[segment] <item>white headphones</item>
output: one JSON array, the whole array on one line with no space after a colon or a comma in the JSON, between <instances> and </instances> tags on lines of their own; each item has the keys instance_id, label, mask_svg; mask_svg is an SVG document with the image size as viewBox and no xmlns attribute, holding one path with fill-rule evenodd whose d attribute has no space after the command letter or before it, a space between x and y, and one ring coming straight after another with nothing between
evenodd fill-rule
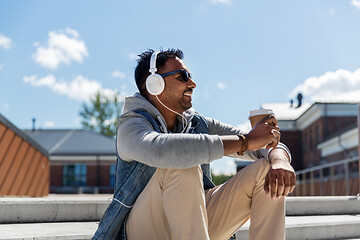
<instances>
[{"instance_id":1,"label":"white headphones","mask_svg":"<svg viewBox=\"0 0 360 240\"><path fill-rule=\"evenodd\" d=\"M156 62L157 56L160 52L159 51L155 51L152 55L150 61L150 67L149 72L152 74L148 76L146 80L146 88L150 95L158 95L162 93L165 87L165 82L162 76L156 73L157 69L156 66Z\"/></svg>"},{"instance_id":2,"label":"white headphones","mask_svg":"<svg viewBox=\"0 0 360 240\"><path fill-rule=\"evenodd\" d=\"M147 77L146 82L146 88L149 93L149 94L154 95L161 105L170 111L178 115L182 118L183 129L181 133L188 131L189 124L188 123L186 118L182 115L166 106L158 97L157 95L161 94L164 90L165 86L165 82L162 76L156 73L157 69L156 66L156 62L157 56L160 52L159 51L155 51L152 55L150 61L150 67L149 71L151 74ZM185 121L185 125L184 127L184 123Z\"/></svg>"}]
</instances>

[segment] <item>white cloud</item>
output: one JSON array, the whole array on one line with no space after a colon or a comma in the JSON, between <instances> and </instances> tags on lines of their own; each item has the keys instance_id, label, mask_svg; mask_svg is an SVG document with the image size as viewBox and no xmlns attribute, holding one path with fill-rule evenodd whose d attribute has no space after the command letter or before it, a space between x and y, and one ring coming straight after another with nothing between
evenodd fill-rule
<instances>
[{"instance_id":1,"label":"white cloud","mask_svg":"<svg viewBox=\"0 0 360 240\"><path fill-rule=\"evenodd\" d=\"M117 117L113 117L109 119L107 119L102 123L105 125L112 125L116 123L117 123L118 119ZM98 125L100 124L97 118L93 117L90 120L90 124L93 125Z\"/></svg>"},{"instance_id":2,"label":"white cloud","mask_svg":"<svg viewBox=\"0 0 360 240\"><path fill-rule=\"evenodd\" d=\"M116 70L112 73L112 77L119 78L123 79L127 77L126 76L125 73L121 72L117 70Z\"/></svg>"},{"instance_id":3,"label":"white cloud","mask_svg":"<svg viewBox=\"0 0 360 240\"><path fill-rule=\"evenodd\" d=\"M75 30L70 28L66 28L66 32L70 35L71 35L76 38L79 38L80 37L79 33Z\"/></svg>"},{"instance_id":4,"label":"white cloud","mask_svg":"<svg viewBox=\"0 0 360 240\"><path fill-rule=\"evenodd\" d=\"M231 175L236 173L236 164L234 159L229 157L223 157L223 158L212 162L211 165L211 169L214 175L221 175L219 174Z\"/></svg>"},{"instance_id":5,"label":"white cloud","mask_svg":"<svg viewBox=\"0 0 360 240\"><path fill-rule=\"evenodd\" d=\"M8 49L10 49L12 45L12 40L4 35L0 34L0 47L2 47L7 50Z\"/></svg>"},{"instance_id":6,"label":"white cloud","mask_svg":"<svg viewBox=\"0 0 360 240\"><path fill-rule=\"evenodd\" d=\"M331 16L335 15L335 11L336 12L334 8L331 8L329 11L329 15Z\"/></svg>"},{"instance_id":7,"label":"white cloud","mask_svg":"<svg viewBox=\"0 0 360 240\"><path fill-rule=\"evenodd\" d=\"M1 109L4 110L8 110L10 107L11 106L7 103L5 103L1 105Z\"/></svg>"},{"instance_id":8,"label":"white cloud","mask_svg":"<svg viewBox=\"0 0 360 240\"><path fill-rule=\"evenodd\" d=\"M55 123L52 121L45 121L44 123L44 127L47 128L51 128L55 127Z\"/></svg>"},{"instance_id":9,"label":"white cloud","mask_svg":"<svg viewBox=\"0 0 360 240\"><path fill-rule=\"evenodd\" d=\"M81 63L85 56L86 58L89 54L85 44L80 38L79 33L75 30L68 28L64 31L62 30L49 32L49 37L48 41L47 46L38 46L35 53L33 55L33 59L43 67L50 69L57 69L60 64L63 63L69 65L73 61ZM36 46L39 44L35 41L34 45Z\"/></svg>"},{"instance_id":10,"label":"white cloud","mask_svg":"<svg viewBox=\"0 0 360 240\"><path fill-rule=\"evenodd\" d=\"M226 89L227 85L226 84L222 82L218 82L217 85L217 87L221 90L222 90Z\"/></svg>"},{"instance_id":11,"label":"white cloud","mask_svg":"<svg viewBox=\"0 0 360 240\"><path fill-rule=\"evenodd\" d=\"M106 88L103 88L101 84L95 80L90 80L83 76L79 75L70 82L58 81L55 76L50 74L40 79L37 75L25 76L23 77L23 81L30 84L34 87L47 87L54 92L61 95L64 95L72 99L80 101L89 101L91 97L93 97L97 92L101 92L103 94L107 96L114 96L118 91ZM125 96L119 95L120 99L121 99Z\"/></svg>"},{"instance_id":12,"label":"white cloud","mask_svg":"<svg viewBox=\"0 0 360 240\"><path fill-rule=\"evenodd\" d=\"M0 70L2 70L3 69L5 65L4 64L0 64Z\"/></svg>"},{"instance_id":13,"label":"white cloud","mask_svg":"<svg viewBox=\"0 0 360 240\"><path fill-rule=\"evenodd\" d=\"M211 0L209 1L213 4L219 4L232 5L232 4L231 0Z\"/></svg>"},{"instance_id":14,"label":"white cloud","mask_svg":"<svg viewBox=\"0 0 360 240\"><path fill-rule=\"evenodd\" d=\"M347 71L349 70L340 69L334 72L327 72L323 75L318 77L311 77L306 79L304 83L297 86L289 95L290 98L293 98L300 92L308 99L312 101L360 101L360 69L358 69L353 72Z\"/></svg>"},{"instance_id":15,"label":"white cloud","mask_svg":"<svg viewBox=\"0 0 360 240\"><path fill-rule=\"evenodd\" d=\"M93 116L92 118L91 116L90 123L90 124L95 126L98 125L98 120Z\"/></svg>"},{"instance_id":16,"label":"white cloud","mask_svg":"<svg viewBox=\"0 0 360 240\"><path fill-rule=\"evenodd\" d=\"M226 164L229 168L236 169L236 164L234 160L235 159L227 159L226 162Z\"/></svg>"},{"instance_id":17,"label":"white cloud","mask_svg":"<svg viewBox=\"0 0 360 240\"><path fill-rule=\"evenodd\" d=\"M210 99L211 97L211 95L208 90L204 90L202 93L203 98L206 99Z\"/></svg>"},{"instance_id":18,"label":"white cloud","mask_svg":"<svg viewBox=\"0 0 360 240\"><path fill-rule=\"evenodd\" d=\"M130 53L128 56L130 60L137 60L138 59L138 55L134 53Z\"/></svg>"},{"instance_id":19,"label":"white cloud","mask_svg":"<svg viewBox=\"0 0 360 240\"><path fill-rule=\"evenodd\" d=\"M236 128L240 129L243 133L248 133L252 128L250 122L251 121L247 121L243 123L236 126Z\"/></svg>"},{"instance_id":20,"label":"white cloud","mask_svg":"<svg viewBox=\"0 0 360 240\"><path fill-rule=\"evenodd\" d=\"M360 0L352 0L351 3L351 5L356 6L354 7L360 8Z\"/></svg>"},{"instance_id":21,"label":"white cloud","mask_svg":"<svg viewBox=\"0 0 360 240\"><path fill-rule=\"evenodd\" d=\"M82 119L80 117L76 117L73 122L75 125L80 127L81 125L81 123Z\"/></svg>"}]
</instances>

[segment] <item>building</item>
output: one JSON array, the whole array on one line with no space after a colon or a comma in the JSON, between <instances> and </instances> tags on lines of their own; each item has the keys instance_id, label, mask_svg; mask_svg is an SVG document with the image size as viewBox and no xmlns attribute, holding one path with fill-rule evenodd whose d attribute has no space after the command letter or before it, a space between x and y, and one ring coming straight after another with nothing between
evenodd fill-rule
<instances>
[{"instance_id":1,"label":"building","mask_svg":"<svg viewBox=\"0 0 360 240\"><path fill-rule=\"evenodd\" d=\"M307 168L342 159L351 156L358 156L358 150L357 148L358 142L354 136L351 140L355 140L350 144L344 145L339 137L347 131L353 129L353 134L358 132L353 128L357 128L357 107L358 103L354 102L332 102L316 102L312 104L304 104L298 108L285 104L263 104L262 108L272 108L275 112L282 135L281 139L291 150L294 160L293 165L296 170ZM330 150L325 151L327 147L333 148ZM331 141L331 147L327 142ZM293 113L293 118L289 117Z\"/></svg>"},{"instance_id":2,"label":"building","mask_svg":"<svg viewBox=\"0 0 360 240\"><path fill-rule=\"evenodd\" d=\"M293 160L292 165L296 171L299 170L343 159L352 156L358 156L358 130L357 126L358 102L338 102L324 101L322 102L315 102L311 104L308 103L295 105L286 103L264 103L261 107L265 109L272 109L274 112L278 121L278 125L281 131L281 142L285 143L291 151Z\"/></svg>"},{"instance_id":3,"label":"building","mask_svg":"<svg viewBox=\"0 0 360 240\"><path fill-rule=\"evenodd\" d=\"M115 175L116 153L115 142L114 138L101 135L87 130L79 129L75 129L59 130L23 130L27 135L49 152L50 158L50 193L109 193L113 192L113 188L115 181Z\"/></svg>"},{"instance_id":4,"label":"building","mask_svg":"<svg viewBox=\"0 0 360 240\"><path fill-rule=\"evenodd\" d=\"M48 195L49 191L49 159L47 151L35 141L30 138L4 117L0 113L0 195L23 196L39 197Z\"/></svg>"},{"instance_id":5,"label":"building","mask_svg":"<svg viewBox=\"0 0 360 240\"><path fill-rule=\"evenodd\" d=\"M293 104L279 103L264 103L261 107L265 109L272 109L276 116L281 132L281 142L285 143L289 148L292 154L292 165L297 173L297 186L292 194L301 196L308 195L312 196L317 195L353 195L358 193L360 188L359 169L359 135L358 122L360 123L358 116L359 106L359 102L331 101L319 101L311 104L301 104L301 102L295 106ZM237 170L243 168L246 162L240 161L236 161L237 165Z\"/></svg>"}]
</instances>

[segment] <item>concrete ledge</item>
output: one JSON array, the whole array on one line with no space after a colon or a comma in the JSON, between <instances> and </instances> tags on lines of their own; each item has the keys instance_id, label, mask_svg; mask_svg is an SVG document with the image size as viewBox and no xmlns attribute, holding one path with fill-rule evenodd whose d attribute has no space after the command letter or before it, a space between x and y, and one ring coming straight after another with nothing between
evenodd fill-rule
<instances>
[{"instance_id":1,"label":"concrete ledge","mask_svg":"<svg viewBox=\"0 0 360 240\"><path fill-rule=\"evenodd\" d=\"M110 202L111 195L60 195L43 198L0 198L0 223L32 223L39 222L43 223L50 222L99 221L104 213Z\"/></svg>"},{"instance_id":2,"label":"concrete ledge","mask_svg":"<svg viewBox=\"0 0 360 240\"><path fill-rule=\"evenodd\" d=\"M326 216L298 216L286 217L286 240L293 240L310 239L314 240L319 239L339 239L360 238L360 215L330 215ZM249 229L249 221L236 233L237 239L248 239Z\"/></svg>"},{"instance_id":3,"label":"concrete ledge","mask_svg":"<svg viewBox=\"0 0 360 240\"><path fill-rule=\"evenodd\" d=\"M341 214L339 215L354 214L360 214L360 197L352 196L328 196L324 197L288 197L286 200L286 216L297 216L320 215L334 215Z\"/></svg>"},{"instance_id":4,"label":"concrete ledge","mask_svg":"<svg viewBox=\"0 0 360 240\"><path fill-rule=\"evenodd\" d=\"M9 223L62 222L87 221L99 221L111 201L112 195L74 194L76 195L50 195L44 198L0 198L0 223ZM286 200L286 212L287 216L333 215L360 214L360 198L347 196L339 197L288 197Z\"/></svg>"},{"instance_id":5,"label":"concrete ledge","mask_svg":"<svg viewBox=\"0 0 360 240\"><path fill-rule=\"evenodd\" d=\"M0 224L0 240L18 240L22 239L27 240L64 240L87 239L91 239L97 228L99 222L66 222L62 223L38 223L16 224Z\"/></svg>"},{"instance_id":6,"label":"concrete ledge","mask_svg":"<svg viewBox=\"0 0 360 240\"><path fill-rule=\"evenodd\" d=\"M78 195L51 195L45 198L0 198L0 223L16 223L14 224L0 224L0 239L11 239L9 240L30 239L44 240L53 239L91 239L97 228L97 224L111 200L112 195L93 195L82 194ZM316 239L360 239L360 199L353 197L287 197L287 207L286 228L287 240ZM248 239L249 223L248 221L236 234L239 239ZM323 215L321 216L310 216L312 215Z\"/></svg>"},{"instance_id":7,"label":"concrete ledge","mask_svg":"<svg viewBox=\"0 0 360 240\"><path fill-rule=\"evenodd\" d=\"M314 240L319 239L360 239L360 215L341 215L333 216L328 216L286 217L286 240L295 240L310 239ZM15 240L23 239L30 240L55 240L60 239L64 240L83 239L91 239L97 228L98 222L64 222L62 223L37 223L15 224L0 224L0 231L1 234L0 239ZM236 233L237 239L248 239L249 221Z\"/></svg>"}]
</instances>

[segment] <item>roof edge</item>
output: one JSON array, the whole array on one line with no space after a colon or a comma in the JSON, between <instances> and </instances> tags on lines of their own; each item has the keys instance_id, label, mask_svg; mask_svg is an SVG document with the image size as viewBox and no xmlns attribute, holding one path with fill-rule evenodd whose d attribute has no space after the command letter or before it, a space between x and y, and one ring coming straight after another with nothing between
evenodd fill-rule
<instances>
[{"instance_id":1,"label":"roof edge","mask_svg":"<svg viewBox=\"0 0 360 240\"><path fill-rule=\"evenodd\" d=\"M50 156L47 150L45 149L35 141L26 134L12 123L0 113L0 122L4 123L6 127L13 131L14 132L29 143L35 148L48 157Z\"/></svg>"}]
</instances>

